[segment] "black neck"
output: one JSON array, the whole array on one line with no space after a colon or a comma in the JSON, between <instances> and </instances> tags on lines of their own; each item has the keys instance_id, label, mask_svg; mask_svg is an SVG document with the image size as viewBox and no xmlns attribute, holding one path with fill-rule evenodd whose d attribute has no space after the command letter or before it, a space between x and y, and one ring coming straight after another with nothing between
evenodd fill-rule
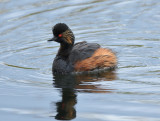
<instances>
[{"instance_id":1,"label":"black neck","mask_svg":"<svg viewBox=\"0 0 160 121\"><path fill-rule=\"evenodd\" d=\"M61 43L60 46L57 56L61 56L63 58L68 58L69 55L73 47L73 44L67 44Z\"/></svg>"}]
</instances>

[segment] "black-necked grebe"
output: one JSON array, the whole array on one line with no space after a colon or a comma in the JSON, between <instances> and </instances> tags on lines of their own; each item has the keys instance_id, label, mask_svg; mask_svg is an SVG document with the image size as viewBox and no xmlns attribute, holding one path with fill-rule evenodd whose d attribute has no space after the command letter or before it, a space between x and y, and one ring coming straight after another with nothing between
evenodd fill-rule
<instances>
[{"instance_id":1,"label":"black-necked grebe","mask_svg":"<svg viewBox=\"0 0 160 121\"><path fill-rule=\"evenodd\" d=\"M95 43L88 43L85 41L74 44L75 38L73 33L69 27L65 24L63 23L59 23L55 25L52 30L54 37L47 41L55 41L61 44L58 52L54 60L52 69L53 73L54 74L58 73L59 74L74 72L78 72L91 71L98 69L102 69L106 68L111 69L116 67L117 63L117 59L115 55L110 49L102 48L101 47L99 44Z\"/></svg>"}]
</instances>

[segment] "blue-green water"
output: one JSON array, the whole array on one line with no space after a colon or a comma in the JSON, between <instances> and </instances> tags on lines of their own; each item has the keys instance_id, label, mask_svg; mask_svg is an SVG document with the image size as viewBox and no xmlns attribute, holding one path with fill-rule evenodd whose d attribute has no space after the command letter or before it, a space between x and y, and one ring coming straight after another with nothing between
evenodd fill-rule
<instances>
[{"instance_id":1,"label":"blue-green water","mask_svg":"<svg viewBox=\"0 0 160 121\"><path fill-rule=\"evenodd\" d=\"M64 119L79 121L160 121L160 0L115 0L87 0L83 1L79 0L36 0L32 1L24 0L0 0L0 120L7 121L29 121L50 121ZM100 43L101 46L111 48L117 53L118 59L118 68L114 71L91 75L62 76L53 78L51 70L53 59L58 51L59 43L48 43L47 40L52 37L51 27L59 22L63 22L70 26L76 37L76 42L84 41Z\"/></svg>"}]
</instances>

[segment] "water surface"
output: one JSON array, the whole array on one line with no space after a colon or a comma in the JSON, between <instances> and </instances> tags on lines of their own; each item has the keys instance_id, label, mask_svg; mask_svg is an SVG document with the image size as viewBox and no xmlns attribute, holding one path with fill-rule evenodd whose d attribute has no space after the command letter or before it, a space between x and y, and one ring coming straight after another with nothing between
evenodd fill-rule
<instances>
[{"instance_id":1,"label":"water surface","mask_svg":"<svg viewBox=\"0 0 160 121\"><path fill-rule=\"evenodd\" d=\"M26 121L30 120L47 121L60 120L64 119L80 121L139 121L143 120L148 121L160 121L160 34L160 4L159 0L103 0L99 1L95 0L87 0L83 1L77 0L71 0L67 1L63 0L36 0L32 1L24 0L22 1L0 0L0 93L0 110L1 120L11 121L18 121L16 120ZM111 71L89 75L53 76L51 70L53 59L58 51L59 43L48 43L47 40L52 37L51 27L59 22L63 22L70 26L76 37L76 42L84 41L100 43L101 46L111 48L117 53L118 59L118 69Z\"/></svg>"}]
</instances>

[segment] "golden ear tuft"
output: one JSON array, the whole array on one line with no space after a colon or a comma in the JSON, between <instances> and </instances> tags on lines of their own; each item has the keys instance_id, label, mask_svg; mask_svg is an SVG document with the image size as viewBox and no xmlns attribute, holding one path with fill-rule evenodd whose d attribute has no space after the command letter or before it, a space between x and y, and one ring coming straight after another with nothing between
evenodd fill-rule
<instances>
[{"instance_id":1,"label":"golden ear tuft","mask_svg":"<svg viewBox=\"0 0 160 121\"><path fill-rule=\"evenodd\" d=\"M63 35L63 36L65 40L68 44L72 44L74 40L74 36L72 32L69 30L68 30L64 32Z\"/></svg>"},{"instance_id":2,"label":"golden ear tuft","mask_svg":"<svg viewBox=\"0 0 160 121\"><path fill-rule=\"evenodd\" d=\"M66 43L72 44L72 41L70 37L68 37L66 41L68 42Z\"/></svg>"}]
</instances>

